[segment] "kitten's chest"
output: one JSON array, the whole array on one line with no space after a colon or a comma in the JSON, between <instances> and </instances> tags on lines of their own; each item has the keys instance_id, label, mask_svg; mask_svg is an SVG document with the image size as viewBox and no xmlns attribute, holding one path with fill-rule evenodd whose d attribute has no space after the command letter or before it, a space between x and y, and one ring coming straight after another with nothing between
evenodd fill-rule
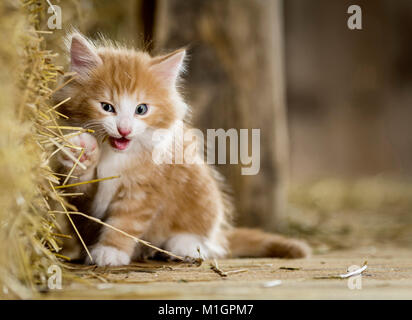
<instances>
[{"instance_id":1,"label":"kitten's chest","mask_svg":"<svg viewBox=\"0 0 412 320\"><path fill-rule=\"evenodd\" d=\"M119 187L120 183L121 176L125 166L127 165L128 161L127 155L103 150L101 158L97 167L97 178L101 179L118 176L120 177L99 182L96 194L93 200L92 209L92 215L99 218L103 217L109 205L117 191Z\"/></svg>"},{"instance_id":2,"label":"kitten's chest","mask_svg":"<svg viewBox=\"0 0 412 320\"><path fill-rule=\"evenodd\" d=\"M99 162L97 166L97 178L100 179L115 176L121 175L122 172L126 166L129 161L127 154L118 153L108 150L103 149L103 151Z\"/></svg>"}]
</instances>

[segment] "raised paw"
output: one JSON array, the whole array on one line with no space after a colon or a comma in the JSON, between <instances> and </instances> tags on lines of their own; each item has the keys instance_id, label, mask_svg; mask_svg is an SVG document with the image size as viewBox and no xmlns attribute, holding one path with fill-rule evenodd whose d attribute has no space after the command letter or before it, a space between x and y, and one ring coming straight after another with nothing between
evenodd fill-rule
<instances>
[{"instance_id":1,"label":"raised paw","mask_svg":"<svg viewBox=\"0 0 412 320\"><path fill-rule=\"evenodd\" d=\"M118 249L111 246L99 245L92 249L90 253L93 259L92 262L88 256L86 262L89 264L95 264L98 266L117 266L128 265L130 262L130 256L126 253Z\"/></svg>"},{"instance_id":2,"label":"raised paw","mask_svg":"<svg viewBox=\"0 0 412 320\"><path fill-rule=\"evenodd\" d=\"M68 143L65 148L65 152L59 152L59 161L65 166L71 168L74 164L74 159L78 159L82 150L84 150L79 162L83 164L87 168L93 167L97 163L99 155L99 149L97 141L94 136L88 133L82 133L67 139ZM68 153L74 157L69 157ZM79 148L73 148L77 146Z\"/></svg>"}]
</instances>

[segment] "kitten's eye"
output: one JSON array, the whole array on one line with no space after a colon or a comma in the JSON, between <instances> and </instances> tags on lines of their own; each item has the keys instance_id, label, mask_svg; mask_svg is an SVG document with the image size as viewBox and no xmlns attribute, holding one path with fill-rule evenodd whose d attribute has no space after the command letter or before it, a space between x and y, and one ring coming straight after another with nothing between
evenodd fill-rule
<instances>
[{"instance_id":1,"label":"kitten's eye","mask_svg":"<svg viewBox=\"0 0 412 320\"><path fill-rule=\"evenodd\" d=\"M101 102L102 109L107 112L114 113L115 111L114 107L112 105L107 103Z\"/></svg>"},{"instance_id":2,"label":"kitten's eye","mask_svg":"<svg viewBox=\"0 0 412 320\"><path fill-rule=\"evenodd\" d=\"M147 113L148 109L148 108L147 104L139 104L136 108L135 113L138 115L143 115Z\"/></svg>"}]
</instances>

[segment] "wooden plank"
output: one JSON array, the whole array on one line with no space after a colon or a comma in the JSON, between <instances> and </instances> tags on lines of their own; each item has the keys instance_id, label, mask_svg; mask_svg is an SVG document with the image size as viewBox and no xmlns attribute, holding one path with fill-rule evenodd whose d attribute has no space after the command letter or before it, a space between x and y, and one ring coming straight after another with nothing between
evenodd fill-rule
<instances>
[{"instance_id":1,"label":"wooden plank","mask_svg":"<svg viewBox=\"0 0 412 320\"><path fill-rule=\"evenodd\" d=\"M236 219L240 225L255 226L271 231L277 230L282 220L281 215L285 210L285 192L287 184L288 160L288 140L284 91L282 11L282 1L278 0L259 1L255 0L166 1L158 0L157 5L154 32L154 47L157 52L189 45L189 57L188 70L184 83L184 93L193 109L193 123L202 130L220 128L227 129L260 129L260 170L258 175L241 175L241 165L220 165L219 169L226 177L234 192L234 199L238 214ZM251 146L249 135L249 151Z\"/></svg>"}]
</instances>

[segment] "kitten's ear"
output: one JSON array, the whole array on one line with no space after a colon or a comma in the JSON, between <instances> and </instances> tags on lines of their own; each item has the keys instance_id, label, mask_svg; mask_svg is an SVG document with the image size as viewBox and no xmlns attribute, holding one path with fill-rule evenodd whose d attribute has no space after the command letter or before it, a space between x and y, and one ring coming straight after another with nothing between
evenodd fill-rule
<instances>
[{"instance_id":1,"label":"kitten's ear","mask_svg":"<svg viewBox=\"0 0 412 320\"><path fill-rule=\"evenodd\" d=\"M186 54L186 49L180 49L167 55L154 58L151 67L151 71L164 80L167 85L175 85L179 77L180 73L184 71L184 61Z\"/></svg>"},{"instance_id":2,"label":"kitten's ear","mask_svg":"<svg viewBox=\"0 0 412 320\"><path fill-rule=\"evenodd\" d=\"M80 34L76 33L71 36L70 50L71 64L72 71L77 72L80 76L84 76L90 73L91 70L97 66L102 63L101 58L97 55L95 47L86 39Z\"/></svg>"}]
</instances>

